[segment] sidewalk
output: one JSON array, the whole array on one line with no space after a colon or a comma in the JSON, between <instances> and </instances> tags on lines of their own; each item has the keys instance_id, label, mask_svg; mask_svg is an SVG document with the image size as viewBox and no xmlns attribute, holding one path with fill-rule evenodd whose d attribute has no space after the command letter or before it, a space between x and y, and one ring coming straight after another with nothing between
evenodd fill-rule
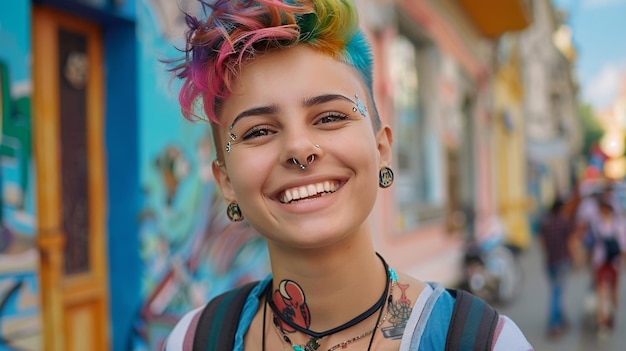
<instances>
[{"instance_id":1,"label":"sidewalk","mask_svg":"<svg viewBox=\"0 0 626 351\"><path fill-rule=\"evenodd\" d=\"M523 289L518 299L507 306L498 306L497 310L513 319L524 333L536 350L563 351L621 351L626 350L626 276L624 267L620 278L620 310L617 314L615 331L609 339L604 341L599 341L594 333L587 327L584 311L584 302L589 286L589 273L584 268L573 272L567 282L564 296L566 312L571 320L572 326L569 332L557 341L546 340L545 331L548 307L548 297L549 289L543 266L543 256L537 243L533 242L530 248L521 254L520 258L524 276Z\"/></svg>"}]
</instances>

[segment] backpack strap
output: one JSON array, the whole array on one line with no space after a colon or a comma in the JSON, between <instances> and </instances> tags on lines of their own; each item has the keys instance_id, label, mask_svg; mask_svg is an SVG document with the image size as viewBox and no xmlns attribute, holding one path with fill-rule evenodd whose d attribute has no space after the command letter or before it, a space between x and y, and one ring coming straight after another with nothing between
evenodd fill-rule
<instances>
[{"instance_id":1,"label":"backpack strap","mask_svg":"<svg viewBox=\"0 0 626 351\"><path fill-rule=\"evenodd\" d=\"M446 339L445 351L464 351L468 350L483 351L491 351L493 346L493 338L495 329L499 320L499 316L495 309L488 304L483 300L463 290L457 289L448 289L448 291L456 300L454 305L451 319Z\"/></svg>"},{"instance_id":2,"label":"backpack strap","mask_svg":"<svg viewBox=\"0 0 626 351\"><path fill-rule=\"evenodd\" d=\"M233 351L235 335L239 324L239 318L245 302L250 292L258 283L255 281L226 292L216 297L206 304L201 313L195 330L192 351Z\"/></svg>"}]
</instances>

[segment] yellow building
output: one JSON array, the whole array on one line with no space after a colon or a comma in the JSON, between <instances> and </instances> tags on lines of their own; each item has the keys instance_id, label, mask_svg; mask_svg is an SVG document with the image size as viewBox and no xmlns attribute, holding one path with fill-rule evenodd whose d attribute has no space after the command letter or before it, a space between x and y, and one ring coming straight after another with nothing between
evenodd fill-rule
<instances>
[{"instance_id":1,"label":"yellow building","mask_svg":"<svg viewBox=\"0 0 626 351\"><path fill-rule=\"evenodd\" d=\"M523 114L523 94L524 90L520 68L520 58L517 39L511 36L502 38L499 56L500 63L496 69L493 85L494 96L494 123L493 127L495 148L494 153L496 168L497 189L496 194L500 213L507 231L508 239L511 244L521 248L527 248L531 238L527 213L532 205L532 200L527 196L526 185L526 173L525 130Z\"/></svg>"}]
</instances>

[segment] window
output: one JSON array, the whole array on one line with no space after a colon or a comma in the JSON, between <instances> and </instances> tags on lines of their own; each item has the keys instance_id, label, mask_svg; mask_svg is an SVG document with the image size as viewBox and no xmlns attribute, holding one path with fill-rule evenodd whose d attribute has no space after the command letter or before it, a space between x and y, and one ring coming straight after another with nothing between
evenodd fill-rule
<instances>
[{"instance_id":1,"label":"window","mask_svg":"<svg viewBox=\"0 0 626 351\"><path fill-rule=\"evenodd\" d=\"M395 194L397 210L396 226L399 231L407 231L434 219L439 219L443 216L444 198L444 190L442 152L442 146L437 128L435 112L436 108L435 78L437 70L437 52L431 43L422 43L418 45L406 36L398 35L392 44L390 62L391 77L393 84L393 98L395 113L394 137L396 178Z\"/></svg>"}]
</instances>

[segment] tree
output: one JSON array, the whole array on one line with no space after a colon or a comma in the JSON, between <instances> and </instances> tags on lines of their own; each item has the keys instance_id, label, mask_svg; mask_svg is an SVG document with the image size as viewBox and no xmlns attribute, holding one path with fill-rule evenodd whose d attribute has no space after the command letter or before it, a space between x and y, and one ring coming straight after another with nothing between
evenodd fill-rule
<instances>
[{"instance_id":1,"label":"tree","mask_svg":"<svg viewBox=\"0 0 626 351\"><path fill-rule=\"evenodd\" d=\"M593 108L589 103L584 103L579 106L579 116L583 133L583 146L582 153L588 161L591 152L592 146L600 141L604 134L604 130L595 116Z\"/></svg>"}]
</instances>

